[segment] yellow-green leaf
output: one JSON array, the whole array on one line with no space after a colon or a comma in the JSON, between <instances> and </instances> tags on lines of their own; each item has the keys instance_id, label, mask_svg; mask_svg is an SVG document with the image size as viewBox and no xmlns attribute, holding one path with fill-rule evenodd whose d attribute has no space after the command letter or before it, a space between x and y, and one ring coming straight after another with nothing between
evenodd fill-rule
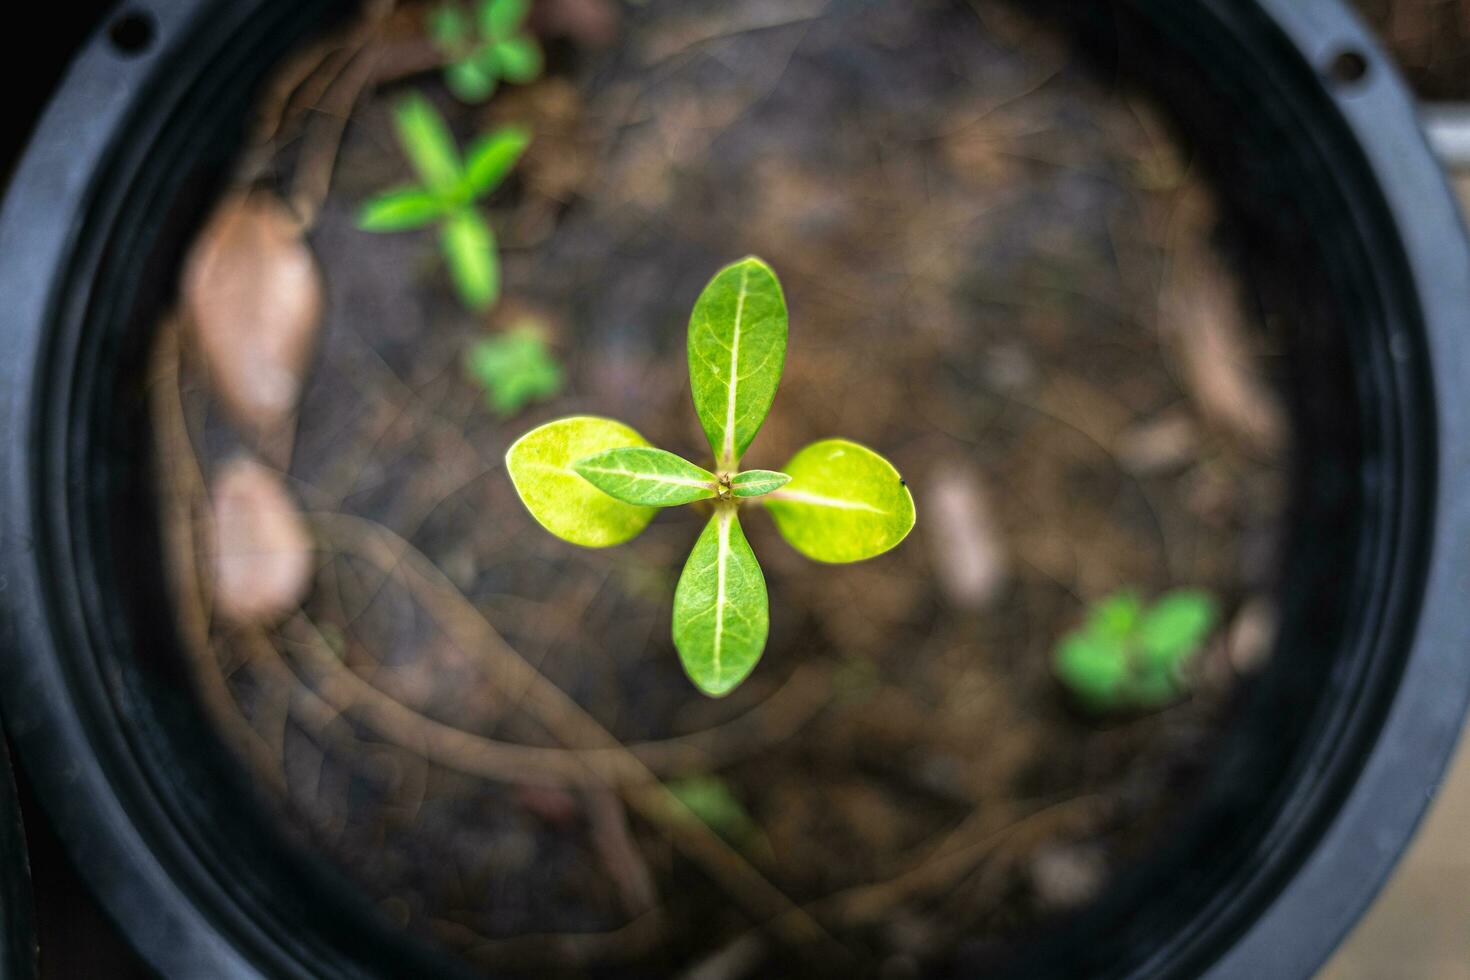
<instances>
[{"instance_id":1,"label":"yellow-green leaf","mask_svg":"<svg viewBox=\"0 0 1470 980\"><path fill-rule=\"evenodd\" d=\"M466 359L467 372L484 387L487 404L503 417L513 415L531 401L549 398L557 394L564 384L564 372L539 332L533 329L519 328L478 341L472 346Z\"/></svg>"},{"instance_id":2,"label":"yellow-green leaf","mask_svg":"<svg viewBox=\"0 0 1470 980\"><path fill-rule=\"evenodd\" d=\"M724 781L715 776L701 774L666 783L666 788L693 816L730 843L740 846L757 839L761 834L759 827L746 809Z\"/></svg>"},{"instance_id":3,"label":"yellow-green leaf","mask_svg":"<svg viewBox=\"0 0 1470 980\"><path fill-rule=\"evenodd\" d=\"M760 496L781 488L791 481L791 477L784 473L766 470L750 470L738 473L732 478L730 486L734 496L745 498Z\"/></svg>"},{"instance_id":4,"label":"yellow-green leaf","mask_svg":"<svg viewBox=\"0 0 1470 980\"><path fill-rule=\"evenodd\" d=\"M793 478L787 485L763 498L781 534L798 551L817 561L833 563L857 561L879 555L901 542L915 524L915 506L905 483L890 462L871 450L848 440L833 439L816 442L799 451L782 469Z\"/></svg>"},{"instance_id":5,"label":"yellow-green leaf","mask_svg":"<svg viewBox=\"0 0 1470 980\"><path fill-rule=\"evenodd\" d=\"M499 128L480 138L471 145L466 155L464 175L464 185L469 196L476 197L496 188L511 171L529 143L531 138L529 130L522 126L512 125Z\"/></svg>"},{"instance_id":6,"label":"yellow-green leaf","mask_svg":"<svg viewBox=\"0 0 1470 980\"><path fill-rule=\"evenodd\" d=\"M444 205L437 196L420 187L404 187L383 192L363 203L358 214L358 227L363 230L379 232L405 230L421 227L436 220L444 212Z\"/></svg>"},{"instance_id":7,"label":"yellow-green leaf","mask_svg":"<svg viewBox=\"0 0 1470 980\"><path fill-rule=\"evenodd\" d=\"M477 104L486 100L493 94L497 86L497 77L494 73L494 65L488 68L477 57L467 56L452 62L446 66L444 76L445 83L455 97L464 103Z\"/></svg>"},{"instance_id":8,"label":"yellow-green leaf","mask_svg":"<svg viewBox=\"0 0 1470 980\"><path fill-rule=\"evenodd\" d=\"M501 76L512 83L523 84L532 81L540 75L543 65L542 51L536 41L527 35L521 35L507 40L496 42L492 48Z\"/></svg>"},{"instance_id":9,"label":"yellow-green leaf","mask_svg":"<svg viewBox=\"0 0 1470 980\"><path fill-rule=\"evenodd\" d=\"M457 292L467 307L476 310L486 309L494 303L499 293L499 263L493 233L482 217L469 207L453 212L445 221L442 230L442 245Z\"/></svg>"},{"instance_id":10,"label":"yellow-green leaf","mask_svg":"<svg viewBox=\"0 0 1470 980\"><path fill-rule=\"evenodd\" d=\"M787 309L780 285L773 271L758 258L749 257L720 270L707 285L695 304L688 327L688 361L693 402L720 470L733 470L770 410L784 365L788 327Z\"/></svg>"},{"instance_id":11,"label":"yellow-green leaf","mask_svg":"<svg viewBox=\"0 0 1470 980\"><path fill-rule=\"evenodd\" d=\"M431 10L426 19L427 33L442 50L452 50L461 45L469 39L470 25L463 12L450 1Z\"/></svg>"},{"instance_id":12,"label":"yellow-green leaf","mask_svg":"<svg viewBox=\"0 0 1470 980\"><path fill-rule=\"evenodd\" d=\"M480 11L480 28L483 35L493 38L501 39L509 36L520 27L525 20L529 11L530 0L482 0Z\"/></svg>"},{"instance_id":13,"label":"yellow-green leaf","mask_svg":"<svg viewBox=\"0 0 1470 980\"><path fill-rule=\"evenodd\" d=\"M421 178L430 190L443 193L451 190L460 178L460 164L456 145L442 117L429 101L420 94L412 94L401 99L396 105L393 113L395 126L404 151Z\"/></svg>"},{"instance_id":14,"label":"yellow-green leaf","mask_svg":"<svg viewBox=\"0 0 1470 980\"><path fill-rule=\"evenodd\" d=\"M1215 604L1211 596L1201 590L1177 589L1159 598L1144 615L1138 625L1137 639L1141 652L1150 664L1171 669L1194 654L1205 641L1213 627L1216 619Z\"/></svg>"},{"instance_id":15,"label":"yellow-green leaf","mask_svg":"<svg viewBox=\"0 0 1470 980\"><path fill-rule=\"evenodd\" d=\"M526 433L511 446L506 455L507 470L520 498L534 518L550 532L569 542L588 547L606 547L626 542L642 531L657 510L623 503L596 488L573 469L574 462L610 449L649 445L639 433L622 423L600 417L576 416L547 423Z\"/></svg>"},{"instance_id":16,"label":"yellow-green leaf","mask_svg":"<svg viewBox=\"0 0 1470 980\"><path fill-rule=\"evenodd\" d=\"M575 462L572 468L600 490L626 503L658 507L674 506L716 496L716 479L714 475L670 452L654 448L635 447L614 449Z\"/></svg>"},{"instance_id":17,"label":"yellow-green leaf","mask_svg":"<svg viewBox=\"0 0 1470 980\"><path fill-rule=\"evenodd\" d=\"M712 697L723 697L748 677L763 652L769 628L768 597L763 574L739 524L734 506L719 505L695 544L676 587L673 615L673 638L688 676L701 691Z\"/></svg>"}]
</instances>

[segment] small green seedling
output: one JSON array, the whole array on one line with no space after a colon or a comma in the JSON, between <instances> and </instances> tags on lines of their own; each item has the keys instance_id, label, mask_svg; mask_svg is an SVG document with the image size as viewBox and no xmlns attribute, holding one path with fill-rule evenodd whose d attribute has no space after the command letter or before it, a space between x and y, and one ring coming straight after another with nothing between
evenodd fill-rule
<instances>
[{"instance_id":1,"label":"small green seedling","mask_svg":"<svg viewBox=\"0 0 1470 980\"><path fill-rule=\"evenodd\" d=\"M558 394L564 383L564 375L561 367L548 349L540 331L528 326L519 326L499 335L475 342L466 359L467 371L485 390L487 404L502 418L514 415L530 402L550 398Z\"/></svg>"},{"instance_id":2,"label":"small green seedling","mask_svg":"<svg viewBox=\"0 0 1470 980\"><path fill-rule=\"evenodd\" d=\"M692 815L733 846L742 847L757 841L763 837L759 827L746 809L724 781L713 775L697 775L667 783L666 788Z\"/></svg>"},{"instance_id":3,"label":"small green seedling","mask_svg":"<svg viewBox=\"0 0 1470 980\"><path fill-rule=\"evenodd\" d=\"M827 439L802 448L780 471L740 470L740 461L770 409L784 366L788 328L787 308L779 282L765 262L751 256L716 273L697 300L688 325L688 362L694 406L714 456L713 471L651 446L638 432L619 422L587 415L554 421L526 433L507 451L508 472L528 510L548 531L574 544L592 547L616 545L639 535L659 508L697 502L713 511L676 584L672 637L688 676L701 691L716 698L728 694L752 672L764 649L770 624L766 583L737 516L744 505L759 502L769 511L780 534L801 553L820 562L852 562L879 555L900 543L916 522L913 500L897 470L882 456L849 440Z\"/></svg>"},{"instance_id":4,"label":"small green seedling","mask_svg":"<svg viewBox=\"0 0 1470 980\"><path fill-rule=\"evenodd\" d=\"M1155 709L1176 700L1186 689L1185 669L1202 647L1216 623L1216 603L1206 592L1183 589L1169 592L1146 609L1134 591L1121 591L1093 604L1083 627L1064 636L1054 654L1054 672L1085 707L1100 713Z\"/></svg>"},{"instance_id":5,"label":"small green seedling","mask_svg":"<svg viewBox=\"0 0 1470 980\"><path fill-rule=\"evenodd\" d=\"M529 0L480 0L471 17L458 4L448 3L434 9L429 15L428 28L431 39L448 61L443 77L446 85L459 100L472 104L483 102L492 95L500 81L522 84L535 80L542 72L543 58L539 45L523 28L529 8Z\"/></svg>"},{"instance_id":6,"label":"small green seedling","mask_svg":"<svg viewBox=\"0 0 1470 980\"><path fill-rule=\"evenodd\" d=\"M385 232L406 230L439 224L441 244L458 295L470 309L487 310L498 298L500 286L499 258L494 234L474 203L498 187L507 177L530 141L529 132L519 126L505 126L479 138L470 147L462 160L442 115L423 97L415 94L403 98L394 109L394 123L401 145L422 183L388 190L364 202L358 214L358 226L366 231Z\"/></svg>"}]
</instances>

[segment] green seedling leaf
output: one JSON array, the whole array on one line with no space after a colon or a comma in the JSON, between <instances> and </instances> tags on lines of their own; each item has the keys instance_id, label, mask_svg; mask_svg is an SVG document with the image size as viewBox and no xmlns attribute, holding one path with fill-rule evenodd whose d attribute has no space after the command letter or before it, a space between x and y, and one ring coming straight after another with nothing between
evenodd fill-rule
<instances>
[{"instance_id":1,"label":"green seedling leaf","mask_svg":"<svg viewBox=\"0 0 1470 980\"><path fill-rule=\"evenodd\" d=\"M1158 670L1141 670L1129 679L1126 689L1126 702L1129 707L1147 710L1162 708L1178 700L1184 689L1183 682L1172 671Z\"/></svg>"},{"instance_id":2,"label":"green seedling leaf","mask_svg":"<svg viewBox=\"0 0 1470 980\"><path fill-rule=\"evenodd\" d=\"M358 226L361 230L379 232L407 230L422 227L436 221L444 211L442 202L434 195L418 186L386 191L370 199L361 206L358 215Z\"/></svg>"},{"instance_id":3,"label":"green seedling leaf","mask_svg":"<svg viewBox=\"0 0 1470 980\"><path fill-rule=\"evenodd\" d=\"M488 309L497 299L499 292L499 265L493 233L482 217L469 207L454 212L445 220L442 231L442 246L457 292L464 303L473 310Z\"/></svg>"},{"instance_id":4,"label":"green seedling leaf","mask_svg":"<svg viewBox=\"0 0 1470 980\"><path fill-rule=\"evenodd\" d=\"M554 397L564 385L563 371L538 331L522 328L479 341L471 349L466 361L467 372L484 388L488 405L503 417L513 415L531 401Z\"/></svg>"},{"instance_id":5,"label":"green seedling leaf","mask_svg":"<svg viewBox=\"0 0 1470 980\"><path fill-rule=\"evenodd\" d=\"M743 682L761 658L770 629L766 582L737 517L741 498L760 498L767 504L780 533L803 554L822 562L851 562L879 555L903 541L915 523L914 501L896 469L882 455L841 438L816 442L797 453L782 471L735 469L768 413L784 367L788 314L779 281L765 262L750 256L717 272L698 298L687 329L693 403L718 463L713 473L649 444L625 425L584 416L543 426L520 439L506 457L511 477L532 515L553 533L582 545L608 545L634 536L651 518L653 508L713 499L713 513L691 551L675 588L672 634L684 668L694 684L706 695L722 698ZM1103 656L1084 642L1092 639L1080 632L1056 669L1077 675L1076 687L1100 702L1114 696L1106 670L1129 670L1126 656ZM1138 613L1136 606L1114 626L1111 646L1125 650ZM478 176L491 148L472 152L469 170ZM509 23L524 15L523 6L499 8ZM586 428L595 427L596 438L581 438ZM490 5L520 0L485 0Z\"/></svg>"},{"instance_id":6,"label":"green seedling leaf","mask_svg":"<svg viewBox=\"0 0 1470 980\"><path fill-rule=\"evenodd\" d=\"M1137 627L1137 641L1141 654L1150 664L1172 671L1179 664L1193 655L1204 643L1215 623L1215 605L1211 597L1197 590L1175 590L1158 599L1142 618Z\"/></svg>"},{"instance_id":7,"label":"green seedling leaf","mask_svg":"<svg viewBox=\"0 0 1470 980\"><path fill-rule=\"evenodd\" d=\"M756 497L769 493L786 485L792 479L788 474L766 470L750 470L736 474L731 480L730 487L734 496L743 498Z\"/></svg>"},{"instance_id":8,"label":"green seedling leaf","mask_svg":"<svg viewBox=\"0 0 1470 980\"><path fill-rule=\"evenodd\" d=\"M739 458L756 435L772 404L784 365L788 328L787 308L777 277L759 258L748 257L719 271L697 299L688 327L688 360L694 405L720 470L729 471L737 468Z\"/></svg>"},{"instance_id":9,"label":"green seedling leaf","mask_svg":"<svg viewBox=\"0 0 1470 980\"><path fill-rule=\"evenodd\" d=\"M1113 710L1125 701L1124 689L1130 680L1125 650L1121 642L1079 631L1068 635L1059 646L1054 664L1057 675L1078 698L1094 710Z\"/></svg>"},{"instance_id":10,"label":"green seedling leaf","mask_svg":"<svg viewBox=\"0 0 1470 980\"><path fill-rule=\"evenodd\" d=\"M430 11L427 20L427 30L432 40L442 49L453 51L465 45L470 40L470 24L462 11L454 4L445 4Z\"/></svg>"},{"instance_id":11,"label":"green seedling leaf","mask_svg":"<svg viewBox=\"0 0 1470 980\"><path fill-rule=\"evenodd\" d=\"M441 24L431 18L430 31L437 47L451 59L445 70L445 82L456 97L468 103L482 102L493 93L502 79L521 85L539 77L543 68L543 56L539 43L522 29L529 7L528 0L485 0L478 5L474 28L457 12Z\"/></svg>"},{"instance_id":12,"label":"green seedling leaf","mask_svg":"<svg viewBox=\"0 0 1470 980\"><path fill-rule=\"evenodd\" d=\"M596 487L619 500L635 505L659 507L673 506L715 497L717 484L715 475L671 453L657 448L623 448L610 450L578 461L572 467Z\"/></svg>"},{"instance_id":13,"label":"green seedling leaf","mask_svg":"<svg viewBox=\"0 0 1470 980\"><path fill-rule=\"evenodd\" d=\"M599 417L577 416L546 423L525 434L511 446L506 455L507 470L521 500L538 523L561 539L587 547L605 547L625 542L642 532L657 510L623 503L597 489L573 469L574 462L610 449L649 445L639 433L622 423Z\"/></svg>"},{"instance_id":14,"label":"green seedling leaf","mask_svg":"<svg viewBox=\"0 0 1470 980\"><path fill-rule=\"evenodd\" d=\"M1182 668L1199 650L1215 623L1215 602L1208 594L1195 590L1175 590L1146 608L1133 590L1123 590L1094 603L1082 628L1065 636L1055 651L1054 668L1058 677L1084 705L1098 712L1164 707L1178 698L1186 686Z\"/></svg>"},{"instance_id":15,"label":"green seedling leaf","mask_svg":"<svg viewBox=\"0 0 1470 980\"><path fill-rule=\"evenodd\" d=\"M901 543L915 524L915 507L908 488L892 464L870 449L844 439L819 440L801 450L782 468L792 479L787 485L763 497L780 533L794 548L814 560L832 563L858 561L878 555Z\"/></svg>"},{"instance_id":16,"label":"green seedling leaf","mask_svg":"<svg viewBox=\"0 0 1470 980\"><path fill-rule=\"evenodd\" d=\"M1143 618L1143 604L1134 591L1121 591L1096 602L1087 619L1086 628L1089 632L1107 637L1126 638L1132 634Z\"/></svg>"},{"instance_id":17,"label":"green seedling leaf","mask_svg":"<svg viewBox=\"0 0 1470 980\"><path fill-rule=\"evenodd\" d=\"M441 115L422 95L412 94L399 101L394 110L394 120L400 141L412 165L430 190L440 193L451 193L460 179L460 163L455 143Z\"/></svg>"},{"instance_id":18,"label":"green seedling leaf","mask_svg":"<svg viewBox=\"0 0 1470 980\"><path fill-rule=\"evenodd\" d=\"M471 56L462 58L452 62L446 66L444 76L445 83L453 95L462 102L471 103L483 102L493 94L498 84L493 63L488 66L484 63L486 59Z\"/></svg>"},{"instance_id":19,"label":"green seedling leaf","mask_svg":"<svg viewBox=\"0 0 1470 980\"><path fill-rule=\"evenodd\" d=\"M474 198L486 193L501 184L517 162L530 141L530 132L522 126L505 126L485 135L472 144L466 156L464 175L464 187L469 197Z\"/></svg>"},{"instance_id":20,"label":"green seedling leaf","mask_svg":"<svg viewBox=\"0 0 1470 980\"><path fill-rule=\"evenodd\" d=\"M504 39L515 33L525 20L529 11L529 0L483 0L479 8L480 12L481 32L489 38Z\"/></svg>"},{"instance_id":21,"label":"green seedling leaf","mask_svg":"<svg viewBox=\"0 0 1470 980\"><path fill-rule=\"evenodd\" d=\"M756 839L760 834L759 827L725 782L715 776L701 775L665 783L669 791L689 813L729 843L739 846Z\"/></svg>"},{"instance_id":22,"label":"green seedling leaf","mask_svg":"<svg viewBox=\"0 0 1470 980\"><path fill-rule=\"evenodd\" d=\"M733 505L719 505L694 546L676 587L673 615L673 638L688 676L708 696L721 697L729 693L750 674L763 652L769 628L768 596L763 574L740 526Z\"/></svg>"},{"instance_id":23,"label":"green seedling leaf","mask_svg":"<svg viewBox=\"0 0 1470 980\"><path fill-rule=\"evenodd\" d=\"M522 84L532 81L540 75L543 67L542 51L536 41L524 34L504 41L497 41L490 50L495 57L500 73L506 80L518 84Z\"/></svg>"}]
</instances>

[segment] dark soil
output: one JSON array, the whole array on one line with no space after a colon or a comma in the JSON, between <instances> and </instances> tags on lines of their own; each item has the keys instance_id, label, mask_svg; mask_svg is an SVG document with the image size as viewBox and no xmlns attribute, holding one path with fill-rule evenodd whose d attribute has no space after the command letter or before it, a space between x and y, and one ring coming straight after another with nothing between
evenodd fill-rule
<instances>
[{"instance_id":1,"label":"dark soil","mask_svg":"<svg viewBox=\"0 0 1470 980\"><path fill-rule=\"evenodd\" d=\"M763 0L688 0L624 7L619 41L600 52L557 41L547 78L473 109L454 104L431 73L399 83L428 90L464 141L496 120L526 121L537 138L517 177L487 208L503 244L507 296L486 323L464 312L451 291L431 232L373 236L353 227L359 201L410 176L387 122L395 86L359 101L310 240L328 282L327 316L289 467L290 486L309 514L348 513L372 524L319 526L322 565L305 612L258 643L220 629L207 668L222 670L235 708L222 726L248 726L272 748L261 781L289 826L356 878L391 919L485 967L516 963L537 975L634 964L636 974L677 972L718 953L716 977L790 975L808 964L779 927L764 928L715 872L605 790L490 780L477 753L499 742L555 746L563 739L474 637L473 612L665 780L715 774L751 816L755 829L725 830L744 860L853 953L856 974L913 975L970 941L1005 949L1038 922L1092 900L1186 809L1246 672L1267 646L1284 482L1278 406L1257 381L1276 372L1270 337L1246 318L1216 243L1226 239L1187 158L1150 106L1096 78L1061 36L995 3L770 3ZM500 462L510 441L543 420L579 412L623 419L661 447L704 460L684 367L685 322L697 292L717 267L753 252L780 273L792 312L787 374L748 464L775 469L806 441L840 434L894 459L917 499L918 528L898 550L854 567L816 566L791 551L759 512L745 521L772 595L770 646L751 680L726 701L701 698L683 675L669 636L673 583L700 524L689 508L667 511L630 545L584 551L549 537L522 508ZM1050 650L1093 600L1126 586L1151 595L1184 584L1213 591L1225 615L1185 701L1159 713L1098 721L1075 710L1050 672ZM563 396L499 420L461 368L475 337L530 319L549 332L570 378ZM388 734L376 709L347 710L303 651L315 636L370 688L440 725L485 737L454 757ZM186 403L205 473L237 449L194 372L185 372ZM404 540L445 576L429 587L372 547ZM282 185L300 163L294 147L275 160ZM1199 360L1200 330L1231 357Z\"/></svg>"}]
</instances>

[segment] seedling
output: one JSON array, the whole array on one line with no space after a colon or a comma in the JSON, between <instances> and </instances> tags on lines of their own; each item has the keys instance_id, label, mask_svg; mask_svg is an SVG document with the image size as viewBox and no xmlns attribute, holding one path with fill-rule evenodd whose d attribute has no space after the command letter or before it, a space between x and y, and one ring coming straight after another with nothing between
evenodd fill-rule
<instances>
[{"instance_id":1,"label":"seedling","mask_svg":"<svg viewBox=\"0 0 1470 980\"><path fill-rule=\"evenodd\" d=\"M714 698L728 694L750 674L764 650L769 628L768 594L763 574L741 527L739 512L746 504L764 504L781 535L802 554L819 562L852 562L879 555L900 543L916 522L912 496L896 469L882 456L851 441L827 438L799 450L780 471L740 470L741 459L769 412L784 366L788 329L786 302L776 276L763 261L750 256L716 273L696 302L688 326L687 353L694 407L715 459L711 471L651 445L638 432L619 422L591 416L566 417L531 430L510 447L506 459L511 479L531 515L550 532L574 544L597 548L619 544L641 533L659 508L694 503L712 512L678 579L674 599L672 636L687 674L700 690Z\"/></svg>"},{"instance_id":2,"label":"seedling","mask_svg":"<svg viewBox=\"0 0 1470 980\"><path fill-rule=\"evenodd\" d=\"M500 335L479 341L471 348L466 361L467 372L484 387L487 404L502 418L514 415L530 402L553 397L560 391L564 383L563 371L548 349L540 332L532 327L520 326Z\"/></svg>"},{"instance_id":3,"label":"seedling","mask_svg":"<svg viewBox=\"0 0 1470 980\"><path fill-rule=\"evenodd\" d=\"M713 775L696 775L669 783L665 786L693 816L731 844L743 847L762 839L763 835L755 821L724 781Z\"/></svg>"},{"instance_id":4,"label":"seedling","mask_svg":"<svg viewBox=\"0 0 1470 980\"><path fill-rule=\"evenodd\" d=\"M1065 636L1055 648L1054 671L1082 705L1098 713L1155 709L1176 700L1187 689L1186 669L1204 643L1216 622L1215 602L1208 594L1194 590L1173 590L1146 609L1134 591L1121 591L1093 604L1083 627Z\"/></svg>"},{"instance_id":5,"label":"seedling","mask_svg":"<svg viewBox=\"0 0 1470 980\"><path fill-rule=\"evenodd\" d=\"M499 258L494 233L474 204L502 184L531 140L528 132L520 126L504 126L475 140L462 159L441 114L423 97L415 94L400 100L393 113L397 135L405 153L422 183L388 190L365 202L359 211L358 226L366 231L389 232L439 225L441 247L460 299L472 310L487 310L498 298L500 286Z\"/></svg>"},{"instance_id":6,"label":"seedling","mask_svg":"<svg viewBox=\"0 0 1470 980\"><path fill-rule=\"evenodd\" d=\"M445 84L458 99L471 104L483 102L491 96L501 80L523 85L539 77L543 64L542 52L536 41L523 30L530 0L482 0L475 6L472 18L458 4L448 3L434 9L429 16L428 25L430 38L447 60L444 76Z\"/></svg>"}]
</instances>

